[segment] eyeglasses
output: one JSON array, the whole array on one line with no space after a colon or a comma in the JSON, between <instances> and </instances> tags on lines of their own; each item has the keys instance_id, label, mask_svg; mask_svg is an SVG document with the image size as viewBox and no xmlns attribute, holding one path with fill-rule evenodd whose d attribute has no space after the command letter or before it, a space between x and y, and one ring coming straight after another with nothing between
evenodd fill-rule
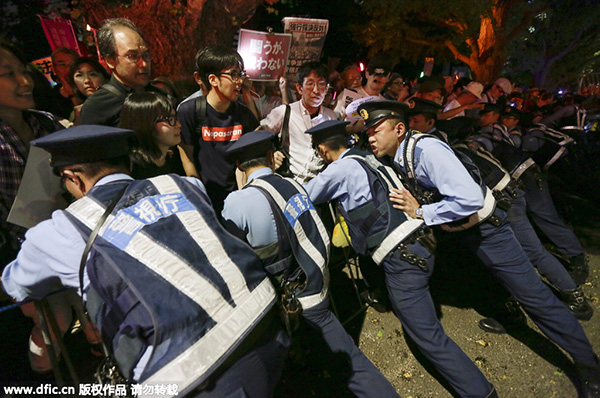
<instances>
[{"instance_id":1,"label":"eyeglasses","mask_svg":"<svg viewBox=\"0 0 600 398\"><path fill-rule=\"evenodd\" d=\"M152 56L149 52L145 52L140 54L138 53L129 54L123 55L117 54L117 56L124 58L130 62L135 64L139 63L140 59L142 59L146 62L150 62L152 58Z\"/></svg>"},{"instance_id":2,"label":"eyeglasses","mask_svg":"<svg viewBox=\"0 0 600 398\"><path fill-rule=\"evenodd\" d=\"M175 127L178 121L178 115L176 114L172 114L174 115L170 115L170 116L157 119L155 123L163 122L167 122L170 126Z\"/></svg>"},{"instance_id":3,"label":"eyeglasses","mask_svg":"<svg viewBox=\"0 0 600 398\"><path fill-rule=\"evenodd\" d=\"M241 71L233 70L235 71L227 72L221 72L217 74L220 75L228 75L233 82L235 83L239 81L243 81L246 77L247 75L245 72Z\"/></svg>"},{"instance_id":4,"label":"eyeglasses","mask_svg":"<svg viewBox=\"0 0 600 398\"><path fill-rule=\"evenodd\" d=\"M499 91L501 95L506 95L506 93L500 86L496 85L495 85L498 90Z\"/></svg>"},{"instance_id":5,"label":"eyeglasses","mask_svg":"<svg viewBox=\"0 0 600 398\"><path fill-rule=\"evenodd\" d=\"M314 90L316 84L317 88L318 86L319 91L326 91L329 86L329 84L325 81L320 81L316 83L314 81L310 80L305 82L303 85L307 90Z\"/></svg>"}]
</instances>

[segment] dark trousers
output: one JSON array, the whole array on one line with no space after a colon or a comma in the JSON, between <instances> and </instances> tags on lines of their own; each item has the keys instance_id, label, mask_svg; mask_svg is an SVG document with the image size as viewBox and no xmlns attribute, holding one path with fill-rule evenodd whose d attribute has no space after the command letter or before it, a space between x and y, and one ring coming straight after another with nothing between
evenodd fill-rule
<instances>
[{"instance_id":1,"label":"dark trousers","mask_svg":"<svg viewBox=\"0 0 600 398\"><path fill-rule=\"evenodd\" d=\"M530 261L538 270L553 286L562 291L574 289L577 287L575 283L562 264L551 254L544 248L528 218L526 212L526 202L523 196L512 200L511 206L508 211L508 218L511 228L514 232L515 236L525 252Z\"/></svg>"},{"instance_id":2,"label":"dark trousers","mask_svg":"<svg viewBox=\"0 0 600 398\"><path fill-rule=\"evenodd\" d=\"M435 308L429 292L428 281L433 271L434 256L419 243L416 242L407 246L410 252L427 260L427 267L421 267L401 259L398 250L382 263L386 276L386 283L393 309L406 331L417 345L423 354L462 397L469 398L483 398L488 396L492 390L492 386L478 368L456 343L447 336L437 316Z\"/></svg>"},{"instance_id":3,"label":"dark trousers","mask_svg":"<svg viewBox=\"0 0 600 398\"><path fill-rule=\"evenodd\" d=\"M559 215L554 205L548 186L547 180L544 176L540 176L538 181L534 175L524 175L522 179L525 185L526 190L525 199L527 203L527 210L533 221L556 247L559 253L568 257L572 257L584 254L584 249L576 236Z\"/></svg>"},{"instance_id":4,"label":"dark trousers","mask_svg":"<svg viewBox=\"0 0 600 398\"><path fill-rule=\"evenodd\" d=\"M580 324L565 305L561 302L541 280L521 247L508 223L505 221L498 227L486 222L461 233L454 238L463 242L477 255L504 287L508 291L515 297L532 320L544 334L572 356L575 362L591 366L597 366L592 348Z\"/></svg>"},{"instance_id":5,"label":"dark trousers","mask_svg":"<svg viewBox=\"0 0 600 398\"><path fill-rule=\"evenodd\" d=\"M225 370L214 377L205 385L200 387L188 394L185 398L269 398L273 396L274 389L281 375L281 371L290 345L290 338L279 321L273 321L268 329L248 351Z\"/></svg>"},{"instance_id":6,"label":"dark trousers","mask_svg":"<svg viewBox=\"0 0 600 398\"><path fill-rule=\"evenodd\" d=\"M340 360L344 360L348 363L350 374L347 383L350 390L359 398L366 398L370 397L375 398L398 397L398 394L394 388L389 382L373 364L358 348L351 337L345 330L340 322L329 309L329 298L325 301L309 309L303 310L303 317L308 323L312 327L320 331L323 338L327 345L334 354L340 354Z\"/></svg>"}]
</instances>

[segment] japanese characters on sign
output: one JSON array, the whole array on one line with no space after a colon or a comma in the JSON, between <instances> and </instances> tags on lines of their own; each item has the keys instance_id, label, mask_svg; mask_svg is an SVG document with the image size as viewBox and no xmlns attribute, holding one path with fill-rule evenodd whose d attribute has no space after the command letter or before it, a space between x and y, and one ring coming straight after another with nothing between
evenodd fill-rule
<instances>
[{"instance_id":1,"label":"japanese characters on sign","mask_svg":"<svg viewBox=\"0 0 600 398\"><path fill-rule=\"evenodd\" d=\"M238 46L238 50L244 61L246 72L252 80L259 81L275 81L284 74L287 63L291 39L291 35L253 31L252 30L240 29Z\"/></svg>"},{"instance_id":2,"label":"japanese characters on sign","mask_svg":"<svg viewBox=\"0 0 600 398\"><path fill-rule=\"evenodd\" d=\"M309 61L318 61L323 47L328 29L329 20L323 19L314 19L287 17L283 19L284 27L284 32L292 34L292 41L289 58L287 74L288 79L294 80L299 66Z\"/></svg>"}]
</instances>

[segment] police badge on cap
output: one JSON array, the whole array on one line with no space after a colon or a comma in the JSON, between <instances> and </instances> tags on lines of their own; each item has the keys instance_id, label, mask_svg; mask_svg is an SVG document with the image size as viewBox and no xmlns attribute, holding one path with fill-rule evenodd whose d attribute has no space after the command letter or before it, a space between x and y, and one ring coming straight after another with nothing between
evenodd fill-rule
<instances>
[{"instance_id":1,"label":"police badge on cap","mask_svg":"<svg viewBox=\"0 0 600 398\"><path fill-rule=\"evenodd\" d=\"M396 101L370 101L359 106L359 114L363 117L365 124L365 131L373 127L385 119L394 118L399 120L405 124L405 114L409 108L406 104Z\"/></svg>"}]
</instances>

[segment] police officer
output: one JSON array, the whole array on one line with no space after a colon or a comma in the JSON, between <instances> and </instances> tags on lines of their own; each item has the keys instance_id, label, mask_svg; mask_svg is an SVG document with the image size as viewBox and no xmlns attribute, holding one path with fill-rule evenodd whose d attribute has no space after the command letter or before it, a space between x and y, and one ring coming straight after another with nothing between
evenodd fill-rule
<instances>
[{"instance_id":1,"label":"police officer","mask_svg":"<svg viewBox=\"0 0 600 398\"><path fill-rule=\"evenodd\" d=\"M301 306L302 316L310 326L317 329L332 352L347 358L351 369L347 382L349 389L358 397L398 397L397 392L365 355L358 349L339 321L329 309L328 285L329 275L327 266L329 255L329 236L315 209L301 185L288 178L284 178L272 172L274 145L272 132L262 130L245 134L227 150L235 161L247 184L245 188L231 193L226 199L222 215L227 225L235 224L235 230L247 232L246 238L250 244L264 260L265 267L281 288L280 294L287 298L296 296ZM283 304L285 310L289 311L288 304L284 299Z\"/></svg>"},{"instance_id":2,"label":"police officer","mask_svg":"<svg viewBox=\"0 0 600 398\"><path fill-rule=\"evenodd\" d=\"M394 172L377 161L373 155L348 148L344 122L328 121L307 131L312 137L314 147L329 165L314 179L304 186L313 203L317 204L335 200L348 226L351 244L356 252L363 255L370 254L375 262L385 271L386 284L394 312L411 338L415 341L420 350L452 386L461 397L497 397L495 389L457 344L446 335L436 313L428 288L428 281L433 271L433 255L422 241L426 241L422 220L409 217L406 213L393 209L388 197L389 188L402 186Z\"/></svg>"},{"instance_id":3,"label":"police officer","mask_svg":"<svg viewBox=\"0 0 600 398\"><path fill-rule=\"evenodd\" d=\"M478 134L477 140L486 146L486 149L494 154L512 174L522 182L525 190L525 199L527 206L527 210L533 221L552 242L557 247L557 251L566 258L566 267L577 286L582 285L587 279L589 275L589 268L583 247L577 237L558 214L551 196L546 176L527 154L515 147L514 136L509 136L506 127L497 123L500 113L499 109L493 104L486 104L486 107L482 110L481 121L482 128Z\"/></svg>"},{"instance_id":4,"label":"police officer","mask_svg":"<svg viewBox=\"0 0 600 398\"><path fill-rule=\"evenodd\" d=\"M376 101L364 104L358 108L364 118L370 145L375 155L391 162L400 175L407 175L409 170L413 170L413 176L407 178L406 182L422 200L429 197L428 202L419 203L407 189L394 191L391 195L397 206L411 217L424 220L427 225L459 228L467 226L477 211L484 205L480 189L447 145L435 138L427 137L418 140L414 148L414 159L407 158L405 148L414 132L406 132L404 110L393 103ZM572 356L579 371L585 396L600 396L600 364L579 322L540 279L515 237L501 209L496 208L493 216L462 231L437 234L440 239L451 239L462 242L473 251L500 281L503 285L521 304L530 317L546 335Z\"/></svg>"},{"instance_id":5,"label":"police officer","mask_svg":"<svg viewBox=\"0 0 600 398\"><path fill-rule=\"evenodd\" d=\"M290 341L274 313L275 291L260 264L260 260L248 246L230 236L218 223L203 186L198 180L168 175L137 181L128 176L130 166L127 140L133 131L103 126L81 125L36 140L31 143L50 152L53 165L76 200L66 210L53 212L52 218L29 230L18 257L3 272L2 283L6 292L17 300L42 297L62 285L82 289L91 318L96 322L123 376L138 383L177 383L179 396L200 397L248 396L271 397Z\"/></svg>"}]
</instances>

